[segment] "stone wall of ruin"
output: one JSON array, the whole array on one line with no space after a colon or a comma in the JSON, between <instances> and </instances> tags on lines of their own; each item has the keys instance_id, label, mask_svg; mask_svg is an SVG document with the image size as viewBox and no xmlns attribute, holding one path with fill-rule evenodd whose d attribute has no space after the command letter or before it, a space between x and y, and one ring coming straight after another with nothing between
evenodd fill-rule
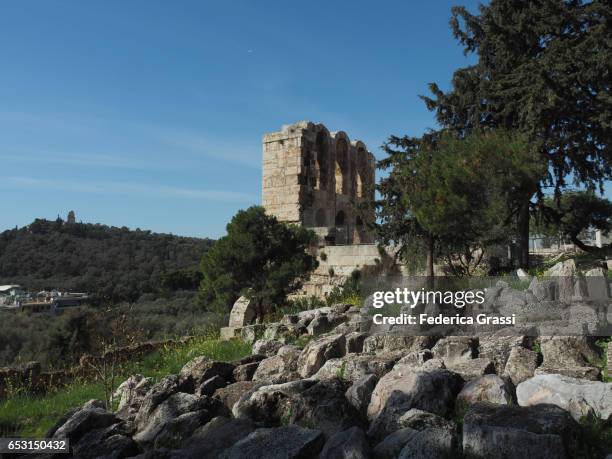
<instances>
[{"instance_id":1,"label":"stone wall of ruin","mask_svg":"<svg viewBox=\"0 0 612 459\"><path fill-rule=\"evenodd\" d=\"M372 206L363 206L374 202L375 159L362 141L351 141L345 132L329 132L325 126L305 121L283 127L282 131L266 134L263 139L263 168L262 203L268 212L284 222L300 224L312 228L319 234L322 245L368 244L373 242L373 237L366 229L367 223L375 220Z\"/></svg>"}]
</instances>

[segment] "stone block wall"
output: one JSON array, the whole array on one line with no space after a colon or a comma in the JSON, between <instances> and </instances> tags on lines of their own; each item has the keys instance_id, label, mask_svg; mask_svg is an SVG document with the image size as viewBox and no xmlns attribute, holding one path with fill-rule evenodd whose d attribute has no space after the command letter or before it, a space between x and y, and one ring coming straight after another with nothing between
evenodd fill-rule
<instances>
[{"instance_id":1,"label":"stone block wall","mask_svg":"<svg viewBox=\"0 0 612 459\"><path fill-rule=\"evenodd\" d=\"M330 132L321 124L304 121L286 126L280 131L264 135L263 141L262 204L270 214L274 215L282 222L299 224L315 229L320 238L321 245L335 245L368 244L373 242L373 237L366 229L367 224L375 219L373 207L375 176L375 159L362 141L351 141L345 132Z\"/></svg>"}]
</instances>

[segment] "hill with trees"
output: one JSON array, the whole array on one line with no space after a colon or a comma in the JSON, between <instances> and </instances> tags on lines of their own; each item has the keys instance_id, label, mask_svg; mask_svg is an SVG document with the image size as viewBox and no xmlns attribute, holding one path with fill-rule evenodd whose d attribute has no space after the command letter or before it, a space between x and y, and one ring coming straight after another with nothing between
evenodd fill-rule
<instances>
[{"instance_id":1,"label":"hill with trees","mask_svg":"<svg viewBox=\"0 0 612 459\"><path fill-rule=\"evenodd\" d=\"M0 284L19 283L29 290L53 289L86 292L91 295L93 303L136 301L141 295L179 290L196 290L201 278L198 268L201 257L213 244L213 240L154 233L138 229L133 230L96 224L66 222L59 218L55 221L37 219L28 226L0 232Z\"/></svg>"}]
</instances>

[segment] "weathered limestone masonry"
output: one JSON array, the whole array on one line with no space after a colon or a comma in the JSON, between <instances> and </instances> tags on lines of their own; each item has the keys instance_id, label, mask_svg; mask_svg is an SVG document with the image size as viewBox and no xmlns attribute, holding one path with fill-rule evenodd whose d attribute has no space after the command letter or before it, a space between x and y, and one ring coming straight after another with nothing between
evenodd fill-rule
<instances>
[{"instance_id":1,"label":"weathered limestone masonry","mask_svg":"<svg viewBox=\"0 0 612 459\"><path fill-rule=\"evenodd\" d=\"M375 159L362 141L351 141L346 133L342 131L331 133L322 125L304 121L284 127L281 131L265 135L263 139L263 191L262 202L268 213L276 216L280 221L300 224L313 228L328 245L343 245L373 243L372 237L365 230L365 223L374 220L373 208L359 216L355 210L355 205L374 201Z\"/></svg>"},{"instance_id":2,"label":"weathered limestone masonry","mask_svg":"<svg viewBox=\"0 0 612 459\"><path fill-rule=\"evenodd\" d=\"M333 284L341 283L354 269L376 264L380 255L372 234L366 230L366 224L375 220L373 207L366 205L374 202L375 158L360 140L351 141L344 131L330 133L324 125L304 121L285 126L281 131L263 135L263 190L262 203L268 213L275 216L282 222L299 224L313 229L319 237L319 243L315 251L320 255L320 266L302 293L321 295L330 290Z\"/></svg>"}]
</instances>

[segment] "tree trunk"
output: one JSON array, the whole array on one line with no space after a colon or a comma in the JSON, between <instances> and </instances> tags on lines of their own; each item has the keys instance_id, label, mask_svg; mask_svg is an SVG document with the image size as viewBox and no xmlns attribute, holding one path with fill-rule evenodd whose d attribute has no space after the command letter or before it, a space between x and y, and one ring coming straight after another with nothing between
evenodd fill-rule
<instances>
[{"instance_id":1,"label":"tree trunk","mask_svg":"<svg viewBox=\"0 0 612 459\"><path fill-rule=\"evenodd\" d=\"M530 220L529 205L529 198L520 207L518 217L518 235L519 263L519 267L525 269L529 269L529 224Z\"/></svg>"},{"instance_id":2,"label":"tree trunk","mask_svg":"<svg viewBox=\"0 0 612 459\"><path fill-rule=\"evenodd\" d=\"M582 250L588 253L596 253L600 251L599 247L589 246L585 244L580 240L578 238L576 235L572 235L571 234L570 239L574 245L575 245Z\"/></svg>"},{"instance_id":3,"label":"tree trunk","mask_svg":"<svg viewBox=\"0 0 612 459\"><path fill-rule=\"evenodd\" d=\"M426 240L427 255L426 268L426 275L428 279L433 280L434 274L434 239L432 235L427 235Z\"/></svg>"},{"instance_id":4,"label":"tree trunk","mask_svg":"<svg viewBox=\"0 0 612 459\"><path fill-rule=\"evenodd\" d=\"M258 324L262 324L264 320L264 316L265 314L262 299L258 299L256 305L256 314L255 323Z\"/></svg>"}]
</instances>

